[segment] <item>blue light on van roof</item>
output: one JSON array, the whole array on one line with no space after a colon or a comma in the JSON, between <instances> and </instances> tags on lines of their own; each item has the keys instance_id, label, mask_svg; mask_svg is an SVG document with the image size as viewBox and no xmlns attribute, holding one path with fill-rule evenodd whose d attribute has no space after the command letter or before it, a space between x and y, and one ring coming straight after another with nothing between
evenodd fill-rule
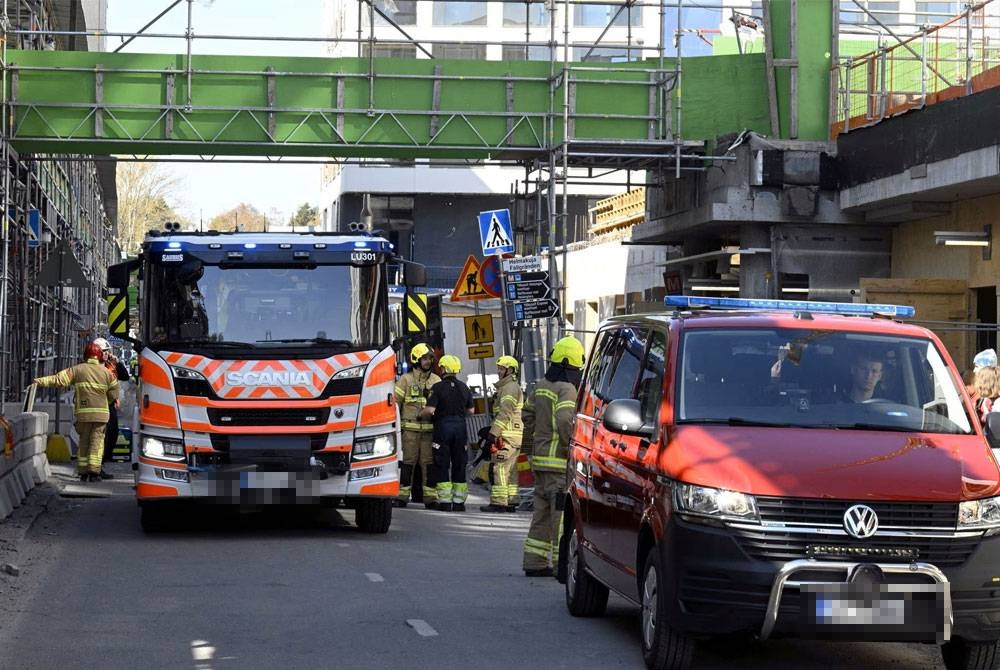
<instances>
[{"instance_id":1,"label":"blue light on van roof","mask_svg":"<svg viewBox=\"0 0 1000 670\"><path fill-rule=\"evenodd\" d=\"M182 246L180 242L173 241L173 242L168 242L167 247L173 249L178 249Z\"/></svg>"},{"instance_id":2,"label":"blue light on van roof","mask_svg":"<svg viewBox=\"0 0 1000 670\"><path fill-rule=\"evenodd\" d=\"M367 248L368 246L368 242L362 241L355 241L353 246L360 248Z\"/></svg>"},{"instance_id":3,"label":"blue light on van roof","mask_svg":"<svg viewBox=\"0 0 1000 670\"><path fill-rule=\"evenodd\" d=\"M257 245L256 243L246 243L243 245L245 249L254 249L258 246Z\"/></svg>"},{"instance_id":4,"label":"blue light on van roof","mask_svg":"<svg viewBox=\"0 0 1000 670\"><path fill-rule=\"evenodd\" d=\"M903 318L915 316L915 309L910 306L883 304L870 304L788 300L731 298L725 297L702 297L669 295L664 298L665 306L693 309L715 308L720 309L753 309L779 311L801 311L851 315L886 315Z\"/></svg>"}]
</instances>

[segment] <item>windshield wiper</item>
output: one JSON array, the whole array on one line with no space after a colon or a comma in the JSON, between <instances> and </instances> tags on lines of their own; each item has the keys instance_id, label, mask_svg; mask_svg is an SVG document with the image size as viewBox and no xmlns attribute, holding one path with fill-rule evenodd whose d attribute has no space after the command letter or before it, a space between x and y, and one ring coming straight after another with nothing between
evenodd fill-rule
<instances>
[{"instance_id":1,"label":"windshield wiper","mask_svg":"<svg viewBox=\"0 0 1000 670\"><path fill-rule=\"evenodd\" d=\"M258 343L310 343L339 346L342 347L354 347L354 341L338 339L332 339L319 337L313 338L295 338L273 339L257 340Z\"/></svg>"},{"instance_id":2,"label":"windshield wiper","mask_svg":"<svg viewBox=\"0 0 1000 670\"><path fill-rule=\"evenodd\" d=\"M913 432L914 428L910 427L889 425L864 422L857 422L846 424L830 424L822 426L827 427L841 429L851 429L868 430L892 432Z\"/></svg>"},{"instance_id":3,"label":"windshield wiper","mask_svg":"<svg viewBox=\"0 0 1000 670\"><path fill-rule=\"evenodd\" d=\"M176 346L203 345L207 345L221 347L252 347L252 344L244 342L224 340L202 339L190 339L170 343L171 345Z\"/></svg>"},{"instance_id":4,"label":"windshield wiper","mask_svg":"<svg viewBox=\"0 0 1000 670\"><path fill-rule=\"evenodd\" d=\"M741 417L730 417L725 419L721 418L707 418L687 419L686 422L698 423L720 424L738 426L786 427L807 427L787 422L777 422L749 419Z\"/></svg>"}]
</instances>

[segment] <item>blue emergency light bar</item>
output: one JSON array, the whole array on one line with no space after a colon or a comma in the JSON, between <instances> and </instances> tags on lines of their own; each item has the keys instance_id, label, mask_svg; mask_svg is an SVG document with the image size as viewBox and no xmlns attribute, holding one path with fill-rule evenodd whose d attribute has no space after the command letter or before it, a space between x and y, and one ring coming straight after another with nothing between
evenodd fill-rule
<instances>
[{"instance_id":1,"label":"blue emergency light bar","mask_svg":"<svg viewBox=\"0 0 1000 670\"><path fill-rule=\"evenodd\" d=\"M724 309L811 312L850 315L884 315L902 318L915 317L915 309L910 306L883 304L842 303L834 302L766 299L751 299L720 297L704 297L669 295L664 298L664 302L667 307L694 309Z\"/></svg>"}]
</instances>

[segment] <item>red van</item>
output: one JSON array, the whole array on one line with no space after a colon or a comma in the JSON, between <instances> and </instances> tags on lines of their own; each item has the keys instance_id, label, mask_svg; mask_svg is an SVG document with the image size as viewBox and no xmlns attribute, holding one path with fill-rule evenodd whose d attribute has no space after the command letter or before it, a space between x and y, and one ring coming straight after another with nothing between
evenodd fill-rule
<instances>
[{"instance_id":1,"label":"red van","mask_svg":"<svg viewBox=\"0 0 1000 670\"><path fill-rule=\"evenodd\" d=\"M569 611L578 617L603 614L610 589L641 606L641 645L648 667L658 669L687 668L697 641L730 634L908 641L940 644L947 669L1000 668L1000 470L950 357L934 333L891 317L912 315L912 307L670 296L666 303L676 311L615 318L600 326L582 383L568 467L568 493L559 565Z\"/></svg>"}]
</instances>

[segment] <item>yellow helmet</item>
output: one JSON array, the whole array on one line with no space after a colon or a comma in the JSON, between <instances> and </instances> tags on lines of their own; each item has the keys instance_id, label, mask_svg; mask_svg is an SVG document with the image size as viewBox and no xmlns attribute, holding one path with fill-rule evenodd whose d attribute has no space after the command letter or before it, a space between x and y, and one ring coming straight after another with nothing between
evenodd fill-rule
<instances>
[{"instance_id":1,"label":"yellow helmet","mask_svg":"<svg viewBox=\"0 0 1000 670\"><path fill-rule=\"evenodd\" d=\"M583 345L575 338L571 336L566 336L555 343L549 358L551 362L570 366L579 369L583 367L584 361L584 352Z\"/></svg>"},{"instance_id":2,"label":"yellow helmet","mask_svg":"<svg viewBox=\"0 0 1000 670\"><path fill-rule=\"evenodd\" d=\"M519 364L517 360L511 356L505 355L497 358L496 364L498 367L502 367L514 370L515 372L518 370Z\"/></svg>"},{"instance_id":3,"label":"yellow helmet","mask_svg":"<svg viewBox=\"0 0 1000 670\"><path fill-rule=\"evenodd\" d=\"M444 355L439 361L439 365L442 371L446 374L453 374L457 375L461 370L461 363L459 359L452 355Z\"/></svg>"},{"instance_id":4,"label":"yellow helmet","mask_svg":"<svg viewBox=\"0 0 1000 670\"><path fill-rule=\"evenodd\" d=\"M425 343L418 343L410 350L410 358L412 363L416 363L425 356L432 353L430 347Z\"/></svg>"}]
</instances>

